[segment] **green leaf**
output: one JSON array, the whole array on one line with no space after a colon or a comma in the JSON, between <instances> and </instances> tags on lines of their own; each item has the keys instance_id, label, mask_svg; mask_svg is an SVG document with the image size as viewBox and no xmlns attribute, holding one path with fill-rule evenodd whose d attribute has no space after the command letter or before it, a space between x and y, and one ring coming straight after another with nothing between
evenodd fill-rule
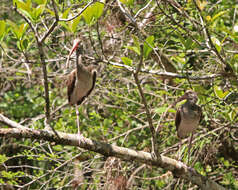
<instances>
[{"instance_id":1,"label":"green leaf","mask_svg":"<svg viewBox=\"0 0 238 190\"><path fill-rule=\"evenodd\" d=\"M46 5L47 1L48 0L32 0L39 5Z\"/></svg>"},{"instance_id":2,"label":"green leaf","mask_svg":"<svg viewBox=\"0 0 238 190\"><path fill-rule=\"evenodd\" d=\"M22 9L21 12L26 16L33 21L34 19L33 20L33 15L31 11L28 12L28 11Z\"/></svg>"},{"instance_id":3,"label":"green leaf","mask_svg":"<svg viewBox=\"0 0 238 190\"><path fill-rule=\"evenodd\" d=\"M220 99L222 99L226 97L229 93L229 91L227 91L223 92L223 91L220 87L216 86L214 86L214 91L216 96Z\"/></svg>"},{"instance_id":4,"label":"green leaf","mask_svg":"<svg viewBox=\"0 0 238 190\"><path fill-rule=\"evenodd\" d=\"M82 14L84 18L86 23L89 24L92 22L93 18L93 13L92 6L90 6L82 13L84 14Z\"/></svg>"},{"instance_id":5,"label":"green leaf","mask_svg":"<svg viewBox=\"0 0 238 190\"><path fill-rule=\"evenodd\" d=\"M154 47L154 36L153 35L148 37L147 37L145 41L147 42L144 42L144 50L143 54L146 59Z\"/></svg>"},{"instance_id":6,"label":"green leaf","mask_svg":"<svg viewBox=\"0 0 238 190\"><path fill-rule=\"evenodd\" d=\"M161 114L159 113L164 113L166 111L167 107L158 107L160 108L156 108L155 111L156 113Z\"/></svg>"},{"instance_id":7,"label":"green leaf","mask_svg":"<svg viewBox=\"0 0 238 190\"><path fill-rule=\"evenodd\" d=\"M7 155L2 154L4 155L0 154L0 163L1 165L6 161L9 159L5 156Z\"/></svg>"},{"instance_id":8,"label":"green leaf","mask_svg":"<svg viewBox=\"0 0 238 190\"><path fill-rule=\"evenodd\" d=\"M78 25L80 21L81 17L82 16L79 16L73 20L71 26L71 31L75 33Z\"/></svg>"},{"instance_id":9,"label":"green leaf","mask_svg":"<svg viewBox=\"0 0 238 190\"><path fill-rule=\"evenodd\" d=\"M29 43L28 39L25 39L20 41L22 50L28 49L27 48Z\"/></svg>"},{"instance_id":10,"label":"green leaf","mask_svg":"<svg viewBox=\"0 0 238 190\"><path fill-rule=\"evenodd\" d=\"M121 57L121 61L122 60L124 64L131 66L133 62L130 58L126 57Z\"/></svg>"},{"instance_id":11,"label":"green leaf","mask_svg":"<svg viewBox=\"0 0 238 190\"><path fill-rule=\"evenodd\" d=\"M186 99L179 102L176 104L176 108L177 108L184 104L187 100Z\"/></svg>"},{"instance_id":12,"label":"green leaf","mask_svg":"<svg viewBox=\"0 0 238 190\"><path fill-rule=\"evenodd\" d=\"M104 7L104 4L99 2L95 2L92 6L93 14L94 15L96 19L100 18L101 14L102 15Z\"/></svg>"},{"instance_id":13,"label":"green leaf","mask_svg":"<svg viewBox=\"0 0 238 190\"><path fill-rule=\"evenodd\" d=\"M216 37L211 37L211 39L216 48L218 52L220 52L222 47L221 48L221 44L219 40L220 39L214 38Z\"/></svg>"},{"instance_id":14,"label":"green leaf","mask_svg":"<svg viewBox=\"0 0 238 190\"><path fill-rule=\"evenodd\" d=\"M140 49L136 48L138 47L132 46L125 46L126 48L133 51L139 55L140 55Z\"/></svg>"},{"instance_id":15,"label":"green leaf","mask_svg":"<svg viewBox=\"0 0 238 190\"><path fill-rule=\"evenodd\" d=\"M38 4L37 8L34 9L35 20L36 19L37 20L44 11L45 9L45 5L43 4L39 5Z\"/></svg>"},{"instance_id":16,"label":"green leaf","mask_svg":"<svg viewBox=\"0 0 238 190\"><path fill-rule=\"evenodd\" d=\"M222 11L218 13L212 17L210 21L213 22L218 18L226 13L228 11Z\"/></svg>"},{"instance_id":17,"label":"green leaf","mask_svg":"<svg viewBox=\"0 0 238 190\"><path fill-rule=\"evenodd\" d=\"M24 24L21 24L19 28L20 38L22 38L22 37L25 33L28 27L28 24L26 23L22 23Z\"/></svg>"},{"instance_id":18,"label":"green leaf","mask_svg":"<svg viewBox=\"0 0 238 190\"><path fill-rule=\"evenodd\" d=\"M69 11L72 9L70 8L69 8L65 10L61 16L62 19L66 19L68 17Z\"/></svg>"},{"instance_id":19,"label":"green leaf","mask_svg":"<svg viewBox=\"0 0 238 190\"><path fill-rule=\"evenodd\" d=\"M99 2L97 2L92 5L88 7L87 8L83 13L84 14L82 14L84 18L86 23L89 24L91 24L93 20L95 20L96 18L96 20L102 15L104 7L104 4Z\"/></svg>"},{"instance_id":20,"label":"green leaf","mask_svg":"<svg viewBox=\"0 0 238 190\"><path fill-rule=\"evenodd\" d=\"M6 24L4 20L0 20L0 39L2 39L4 37L5 33Z\"/></svg>"},{"instance_id":21,"label":"green leaf","mask_svg":"<svg viewBox=\"0 0 238 190\"><path fill-rule=\"evenodd\" d=\"M18 9L19 9L23 10L27 12L31 12L32 4L31 5L31 0L27 0L27 2L23 2L22 0L17 0L13 1L14 5L13 3L14 7L16 2L16 4Z\"/></svg>"},{"instance_id":22,"label":"green leaf","mask_svg":"<svg viewBox=\"0 0 238 190\"><path fill-rule=\"evenodd\" d=\"M120 0L120 2L128 6L132 5L134 2L134 0Z\"/></svg>"}]
</instances>

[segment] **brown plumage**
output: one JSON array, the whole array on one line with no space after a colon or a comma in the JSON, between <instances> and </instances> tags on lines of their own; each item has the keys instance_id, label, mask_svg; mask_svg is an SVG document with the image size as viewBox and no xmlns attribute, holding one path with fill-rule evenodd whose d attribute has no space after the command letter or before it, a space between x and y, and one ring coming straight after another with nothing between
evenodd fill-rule
<instances>
[{"instance_id":1,"label":"brown plumage","mask_svg":"<svg viewBox=\"0 0 238 190\"><path fill-rule=\"evenodd\" d=\"M74 46L70 53L71 55L76 48L76 69L75 69L69 74L67 82L67 90L68 100L70 105L76 105L74 104L80 105L83 101L92 91L95 85L96 79L96 71L93 66L89 66L87 67L82 64L82 59L80 54L81 52L81 47L79 47L79 41L77 41Z\"/></svg>"},{"instance_id":2,"label":"brown plumage","mask_svg":"<svg viewBox=\"0 0 238 190\"><path fill-rule=\"evenodd\" d=\"M196 92L192 91L193 90L189 90L185 92L185 94L178 100L181 101L185 99L187 100L184 104L179 107L176 113L175 125L176 125L177 134L179 138L184 138L190 134L188 133L192 133L195 132L198 126L199 122L200 121L202 112L201 107L196 104L196 103L198 99Z\"/></svg>"},{"instance_id":3,"label":"brown plumage","mask_svg":"<svg viewBox=\"0 0 238 190\"><path fill-rule=\"evenodd\" d=\"M91 67L91 65L87 67L83 65L82 60L82 47L79 43L81 42L79 40L75 40L74 43L72 50L71 50L68 58L66 64L67 69L68 67L68 62L70 57L72 53L76 50L76 68L68 75L67 86L67 92L69 105L75 105L76 112L77 118L77 123L79 138L79 145L82 141L83 143L84 138L80 131L79 114L78 107L84 100L92 91L95 85L96 79L96 71L92 65Z\"/></svg>"},{"instance_id":4,"label":"brown plumage","mask_svg":"<svg viewBox=\"0 0 238 190\"><path fill-rule=\"evenodd\" d=\"M179 98L177 102L181 101L186 99L186 102L178 108L177 113L176 111L175 123L178 137L180 138L184 138L188 136L190 133L192 134L190 138L188 152L189 153L188 162L189 162L190 155L191 141L192 143L193 134L196 130L198 126L201 119L202 114L202 110L201 107L196 104L196 103L198 99L197 93L191 90L189 90L185 92L185 94L180 98Z\"/></svg>"}]
</instances>

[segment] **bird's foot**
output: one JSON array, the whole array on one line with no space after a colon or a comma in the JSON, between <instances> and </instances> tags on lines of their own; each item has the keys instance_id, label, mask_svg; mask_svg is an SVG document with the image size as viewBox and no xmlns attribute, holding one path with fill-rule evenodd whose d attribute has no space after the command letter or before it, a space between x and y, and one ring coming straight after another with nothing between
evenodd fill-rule
<instances>
[{"instance_id":1,"label":"bird's foot","mask_svg":"<svg viewBox=\"0 0 238 190\"><path fill-rule=\"evenodd\" d=\"M152 151L151 154L152 160L157 161L159 157L159 153L154 151Z\"/></svg>"},{"instance_id":2,"label":"bird's foot","mask_svg":"<svg viewBox=\"0 0 238 190\"><path fill-rule=\"evenodd\" d=\"M78 139L79 145L83 143L85 143L85 138L82 134L78 134Z\"/></svg>"}]
</instances>

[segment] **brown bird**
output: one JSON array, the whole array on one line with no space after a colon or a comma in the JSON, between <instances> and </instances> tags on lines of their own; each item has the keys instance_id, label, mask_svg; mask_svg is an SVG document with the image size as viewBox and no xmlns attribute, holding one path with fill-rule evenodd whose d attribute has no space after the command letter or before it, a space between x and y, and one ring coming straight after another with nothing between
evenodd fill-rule
<instances>
[{"instance_id":1,"label":"brown bird","mask_svg":"<svg viewBox=\"0 0 238 190\"><path fill-rule=\"evenodd\" d=\"M68 61L73 52L76 50L76 69L73 70L68 76L67 85L67 89L68 99L69 105L75 105L76 112L77 118L77 124L79 136L79 144L83 139L83 137L80 132L79 116L78 105L80 105L84 100L92 91L95 85L96 77L96 72L95 67L91 65L87 67L83 65L82 60L82 54L83 48L81 44L80 43L79 39L78 39L74 41L74 44L69 54L68 59L66 65L68 68Z\"/></svg>"},{"instance_id":2,"label":"brown bird","mask_svg":"<svg viewBox=\"0 0 238 190\"><path fill-rule=\"evenodd\" d=\"M176 113L175 123L178 137L180 138L184 138L188 136L191 133L188 150L188 162L189 164L190 154L191 144L193 136L193 134L196 130L198 126L201 119L202 114L202 110L201 107L196 104L196 103L198 99L197 93L191 90L187 90L184 95L180 98L179 98L177 102L184 100L186 100L186 102L178 108L177 112ZM181 142L180 145L181 147Z\"/></svg>"}]
</instances>

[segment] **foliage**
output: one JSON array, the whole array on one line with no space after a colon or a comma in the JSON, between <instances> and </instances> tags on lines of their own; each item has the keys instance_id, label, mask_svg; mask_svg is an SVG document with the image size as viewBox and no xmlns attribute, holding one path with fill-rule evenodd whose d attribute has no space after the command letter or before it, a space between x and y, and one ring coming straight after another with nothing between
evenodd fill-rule
<instances>
[{"instance_id":1,"label":"foliage","mask_svg":"<svg viewBox=\"0 0 238 190\"><path fill-rule=\"evenodd\" d=\"M65 84L65 63L74 39L79 37L83 44L86 64L96 64L98 68L96 87L79 109L81 130L86 137L138 150L151 151L151 134L144 105L134 79L132 70L136 69L142 55L143 62L139 78L151 114L154 127L159 126L158 140L159 152L176 159L179 143L174 125L175 108L168 107L187 89L191 88L198 92L200 104L203 110L203 118L192 147L192 164L197 171L230 189L238 189L238 142L238 97L237 82L238 66L238 38L237 6L234 0L214 1L197 0L179 1L154 1L128 0L92 2L86 1L55 0L56 13L52 0L13 0L13 2L3 1L0 24L0 43L1 47L0 76L0 113L29 128L44 129L44 114L46 110L43 63L37 38L42 39L59 16L57 25L42 44L48 79L50 109L52 113L67 100ZM80 179L80 171L84 174L82 189L102 189L110 171L105 169L107 159L95 153L71 147L65 147L43 141L2 138L0 149L0 184L9 184L17 188L42 189L60 188L71 189L75 182L75 178ZM167 171L147 166L137 172L131 189L159 189L171 187L181 189L195 188L193 184L169 176L157 179ZM65 106L51 116L51 124L55 130L70 133L77 133L75 107ZM114 161L118 164L110 169L119 173L111 173L111 178L117 179L117 175L129 178L140 165L134 162ZM188 148L186 142L181 148L184 163L188 161ZM143 56L139 49L143 45ZM11 7L16 6L18 13ZM73 69L73 58L70 63ZM86 7L82 14L77 15ZM178 74L171 78L171 74ZM7 127L1 123L0 127ZM123 13L123 8L127 14Z\"/></svg>"}]
</instances>

